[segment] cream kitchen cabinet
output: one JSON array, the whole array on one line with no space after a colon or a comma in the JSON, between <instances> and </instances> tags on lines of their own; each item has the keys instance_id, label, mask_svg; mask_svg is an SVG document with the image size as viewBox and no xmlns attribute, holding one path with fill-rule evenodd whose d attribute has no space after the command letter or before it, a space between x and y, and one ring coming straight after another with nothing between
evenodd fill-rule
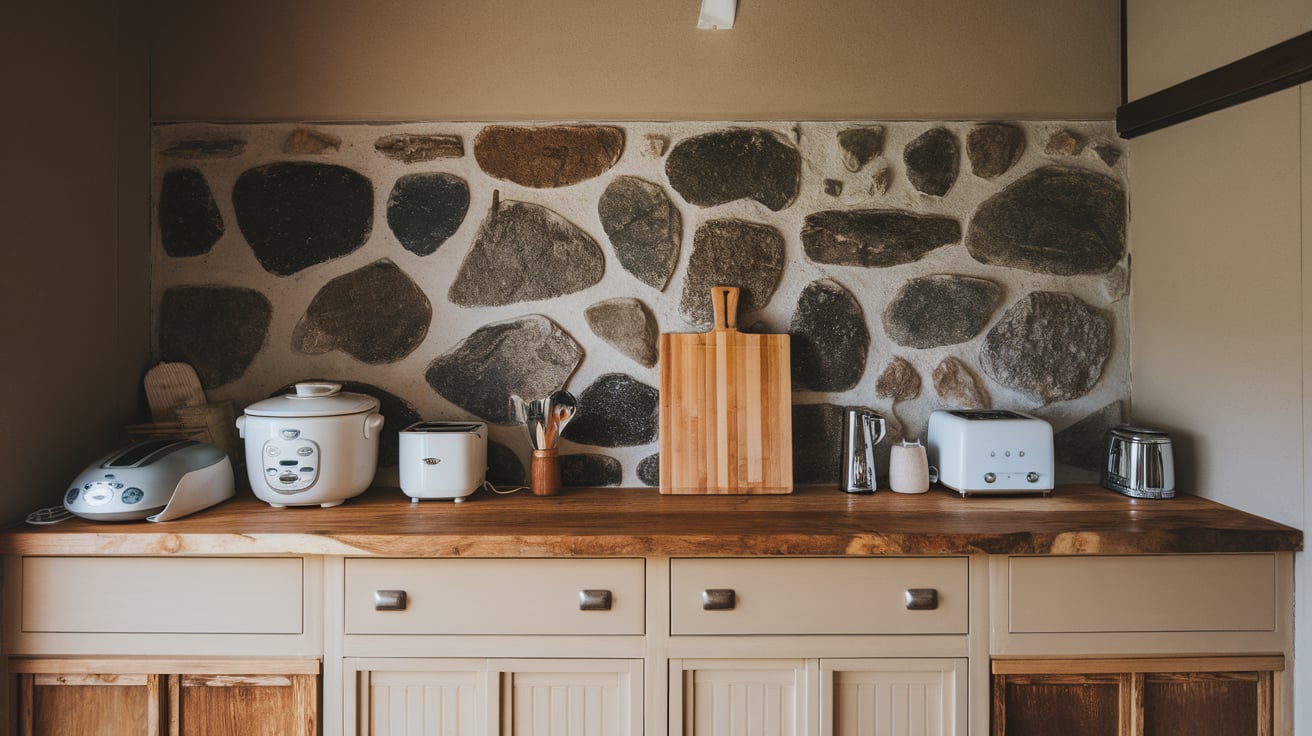
<instances>
[{"instance_id":1,"label":"cream kitchen cabinet","mask_svg":"<svg viewBox=\"0 0 1312 736\"><path fill-rule=\"evenodd\" d=\"M676 559L671 561L671 648L702 651L703 657L670 659L670 733L686 736L728 736L741 733L787 736L822 734L826 736L963 736L967 731L967 657L932 655L968 652L970 561L967 557L910 558L844 558L730 559ZM793 652L811 656L785 658L712 656L741 646L746 637L754 637L760 652ZM887 653L896 650L920 656L891 658Z\"/></svg>"}]
</instances>

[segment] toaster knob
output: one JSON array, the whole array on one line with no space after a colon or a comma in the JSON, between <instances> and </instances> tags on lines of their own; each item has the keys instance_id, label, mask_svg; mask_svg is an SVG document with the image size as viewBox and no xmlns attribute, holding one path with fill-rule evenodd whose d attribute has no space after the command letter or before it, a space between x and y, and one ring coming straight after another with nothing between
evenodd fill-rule
<instances>
[{"instance_id":1,"label":"toaster knob","mask_svg":"<svg viewBox=\"0 0 1312 736\"><path fill-rule=\"evenodd\" d=\"M1029 472L1026 476L1026 480L1031 483L1035 483L1038 482L1040 475L1036 472Z\"/></svg>"},{"instance_id":2,"label":"toaster knob","mask_svg":"<svg viewBox=\"0 0 1312 736\"><path fill-rule=\"evenodd\" d=\"M984 481L991 484L996 481L996 475L992 472L984 474Z\"/></svg>"}]
</instances>

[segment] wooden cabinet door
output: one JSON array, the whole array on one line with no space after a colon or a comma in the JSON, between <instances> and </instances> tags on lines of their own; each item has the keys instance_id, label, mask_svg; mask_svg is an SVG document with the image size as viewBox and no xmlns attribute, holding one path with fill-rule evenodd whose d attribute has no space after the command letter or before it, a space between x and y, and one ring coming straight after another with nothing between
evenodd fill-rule
<instances>
[{"instance_id":1,"label":"wooden cabinet door","mask_svg":"<svg viewBox=\"0 0 1312 736\"><path fill-rule=\"evenodd\" d=\"M642 732L642 662L638 660L495 660L494 665L501 675L501 721L499 731L503 736L639 736Z\"/></svg>"},{"instance_id":2,"label":"wooden cabinet door","mask_svg":"<svg viewBox=\"0 0 1312 736\"><path fill-rule=\"evenodd\" d=\"M1271 736L1274 730L1274 673L1283 669L1282 656L1242 658L1079 660L994 660L992 736L1043 736L1056 733L1083 736Z\"/></svg>"},{"instance_id":3,"label":"wooden cabinet door","mask_svg":"<svg viewBox=\"0 0 1312 736\"><path fill-rule=\"evenodd\" d=\"M821 736L966 736L966 659L874 659L825 659L820 661L821 683Z\"/></svg>"},{"instance_id":4,"label":"wooden cabinet door","mask_svg":"<svg viewBox=\"0 0 1312 736\"><path fill-rule=\"evenodd\" d=\"M308 674L292 675L273 674L255 675L216 674L212 675L183 674L169 676L170 702L170 735L239 734L246 736L314 736L317 731L317 678Z\"/></svg>"},{"instance_id":5,"label":"wooden cabinet door","mask_svg":"<svg viewBox=\"0 0 1312 736\"><path fill-rule=\"evenodd\" d=\"M74 673L66 674L25 672L18 674L19 694L17 711L19 732L22 736L60 736L70 734L93 736L140 736L160 733L161 695L161 676L153 674L127 673Z\"/></svg>"}]
</instances>

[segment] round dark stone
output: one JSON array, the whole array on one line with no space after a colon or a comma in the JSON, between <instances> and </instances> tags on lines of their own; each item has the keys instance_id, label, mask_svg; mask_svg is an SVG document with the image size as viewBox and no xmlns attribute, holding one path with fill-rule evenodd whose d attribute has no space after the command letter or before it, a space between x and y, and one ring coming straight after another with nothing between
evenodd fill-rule
<instances>
[{"instance_id":1,"label":"round dark stone","mask_svg":"<svg viewBox=\"0 0 1312 736\"><path fill-rule=\"evenodd\" d=\"M1005 173L1019 161L1025 150L1026 142L1024 131L1019 126L1003 123L983 123L973 127L968 134L966 146L967 154L974 176L990 180Z\"/></svg>"},{"instance_id":2,"label":"round dark stone","mask_svg":"<svg viewBox=\"0 0 1312 736\"><path fill-rule=\"evenodd\" d=\"M883 126L864 126L840 131L836 137L843 152L844 165L850 172L857 172L868 163L883 152L885 130Z\"/></svg>"},{"instance_id":3,"label":"round dark stone","mask_svg":"<svg viewBox=\"0 0 1312 736\"><path fill-rule=\"evenodd\" d=\"M807 215L802 231L803 247L808 257L818 263L834 265L885 267L914 262L933 250L961 240L961 226L954 218L890 210L828 210Z\"/></svg>"},{"instance_id":4,"label":"round dark stone","mask_svg":"<svg viewBox=\"0 0 1312 736\"><path fill-rule=\"evenodd\" d=\"M784 264L784 239L782 234L772 226L733 219L721 219L704 222L696 231L680 304L680 311L689 324L708 328L715 321L710 289L717 286L739 287L740 291L739 313L743 314L758 310L768 304L781 278Z\"/></svg>"},{"instance_id":5,"label":"round dark stone","mask_svg":"<svg viewBox=\"0 0 1312 736\"><path fill-rule=\"evenodd\" d=\"M754 199L775 212L792 204L800 191L801 155L797 148L780 134L764 129L730 129L703 134L682 140L673 147L666 160L666 173L671 186L689 203L704 207L710 207L740 199Z\"/></svg>"},{"instance_id":6,"label":"round dark stone","mask_svg":"<svg viewBox=\"0 0 1312 736\"><path fill-rule=\"evenodd\" d=\"M610 183L601 196L598 207L601 223L622 266L645 284L659 290L664 289L677 264L680 249L683 223L681 214L660 186L633 176L620 176Z\"/></svg>"},{"instance_id":7,"label":"round dark stone","mask_svg":"<svg viewBox=\"0 0 1312 736\"><path fill-rule=\"evenodd\" d=\"M576 416L561 435L574 443L606 447L618 447L642 445L655 441L658 434L659 391L623 373L609 373L599 377L580 394Z\"/></svg>"},{"instance_id":8,"label":"round dark stone","mask_svg":"<svg viewBox=\"0 0 1312 736\"><path fill-rule=\"evenodd\" d=\"M854 387L864 374L870 342L870 337L859 302L850 292L834 281L823 280L810 283L802 292L789 329L791 340L792 379L795 383L813 391L842 391Z\"/></svg>"},{"instance_id":9,"label":"round dark stone","mask_svg":"<svg viewBox=\"0 0 1312 736\"><path fill-rule=\"evenodd\" d=\"M530 315L516 320L492 324L480 328L450 351L434 360L425 373L425 379L435 391L456 405L487 421L508 426L519 422L511 407L511 395L527 400L545 397L565 384L584 355L581 347L555 323L541 315Z\"/></svg>"},{"instance_id":10,"label":"round dark stone","mask_svg":"<svg viewBox=\"0 0 1312 736\"><path fill-rule=\"evenodd\" d=\"M837 484L841 478L843 406L827 404L797 404L792 408L794 482L798 484L812 484L816 483Z\"/></svg>"},{"instance_id":11,"label":"round dark stone","mask_svg":"<svg viewBox=\"0 0 1312 736\"><path fill-rule=\"evenodd\" d=\"M517 453L506 445L489 439L487 447L487 462L488 466L486 480L494 486L500 489L526 485L527 481L524 465Z\"/></svg>"},{"instance_id":12,"label":"round dark stone","mask_svg":"<svg viewBox=\"0 0 1312 736\"><path fill-rule=\"evenodd\" d=\"M469 206L470 194L467 183L461 178L446 173L426 173L403 176L394 185L387 202L387 219L389 227L405 249L421 256L431 255L458 229L464 220Z\"/></svg>"},{"instance_id":13,"label":"round dark stone","mask_svg":"<svg viewBox=\"0 0 1312 736\"><path fill-rule=\"evenodd\" d=\"M196 168L175 168L166 172L163 177L158 205L158 215L162 245L167 255L174 257L188 257L207 254L224 232L223 220L204 175Z\"/></svg>"},{"instance_id":14,"label":"round dark stone","mask_svg":"<svg viewBox=\"0 0 1312 736\"><path fill-rule=\"evenodd\" d=\"M1105 444L1106 434L1110 429L1125 422L1123 407L1120 401L1115 401L1088 415L1055 434L1053 438L1055 459L1057 463L1092 471L1101 471L1106 460Z\"/></svg>"},{"instance_id":15,"label":"round dark stone","mask_svg":"<svg viewBox=\"0 0 1312 736\"><path fill-rule=\"evenodd\" d=\"M162 297L159 314L159 342L162 362L186 362L195 369L204 387L211 389L230 383L243 375L266 341L272 314L272 305L262 293L251 289L227 286L180 286L167 289Z\"/></svg>"},{"instance_id":16,"label":"round dark stone","mask_svg":"<svg viewBox=\"0 0 1312 736\"><path fill-rule=\"evenodd\" d=\"M986 336L980 352L980 362L985 372L998 382L1046 403L1079 398L1096 386L1111 350L1112 328L1109 316L1071 294L1039 291L1031 293L1008 309Z\"/></svg>"},{"instance_id":17,"label":"round dark stone","mask_svg":"<svg viewBox=\"0 0 1312 736\"><path fill-rule=\"evenodd\" d=\"M980 205L971 221L965 244L973 258L983 263L1054 275L1077 275L1103 273L1115 267L1125 255L1126 195L1122 185L1109 177L1074 168L1048 166L1029 173Z\"/></svg>"},{"instance_id":18,"label":"round dark stone","mask_svg":"<svg viewBox=\"0 0 1312 736\"><path fill-rule=\"evenodd\" d=\"M956 136L946 128L938 127L930 129L907 145L903 155L907 177L916 189L928 195L943 196L951 189L958 175L960 154L959 146Z\"/></svg>"},{"instance_id":19,"label":"round dark stone","mask_svg":"<svg viewBox=\"0 0 1312 736\"><path fill-rule=\"evenodd\" d=\"M593 453L559 455L561 482L562 486L583 487L598 487L619 485L622 481L622 466L618 460L610 456Z\"/></svg>"},{"instance_id":20,"label":"round dark stone","mask_svg":"<svg viewBox=\"0 0 1312 736\"><path fill-rule=\"evenodd\" d=\"M966 276L944 274L916 278L903 285L883 313L883 323L890 338L899 345L922 349L965 342L981 332L1002 300L1002 287L990 281Z\"/></svg>"},{"instance_id":21,"label":"round dark stone","mask_svg":"<svg viewBox=\"0 0 1312 736\"><path fill-rule=\"evenodd\" d=\"M261 265L270 273L285 276L350 253L364 244L370 233L373 221L373 190L370 180L347 167L313 162L278 162L249 169L239 176L233 190L233 204L239 227Z\"/></svg>"},{"instance_id":22,"label":"round dark stone","mask_svg":"<svg viewBox=\"0 0 1312 736\"><path fill-rule=\"evenodd\" d=\"M659 487L660 483L660 454L658 453L643 458L639 463L637 467L637 475L640 481L645 485L651 487Z\"/></svg>"},{"instance_id":23,"label":"round dark stone","mask_svg":"<svg viewBox=\"0 0 1312 736\"><path fill-rule=\"evenodd\" d=\"M317 293L293 332L293 344L299 352L314 355L340 349L362 362L375 365L396 362L415 350L427 334L432 316L431 304L420 287L389 259L382 259L330 281Z\"/></svg>"}]
</instances>

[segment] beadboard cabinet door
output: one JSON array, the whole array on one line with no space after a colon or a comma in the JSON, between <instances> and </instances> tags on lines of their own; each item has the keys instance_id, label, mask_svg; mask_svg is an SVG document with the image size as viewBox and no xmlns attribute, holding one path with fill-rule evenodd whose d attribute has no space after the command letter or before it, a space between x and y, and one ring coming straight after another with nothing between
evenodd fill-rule
<instances>
[{"instance_id":1,"label":"beadboard cabinet door","mask_svg":"<svg viewBox=\"0 0 1312 736\"><path fill-rule=\"evenodd\" d=\"M965 736L967 713L965 693L967 661L962 658L944 659L821 659L821 736Z\"/></svg>"},{"instance_id":2,"label":"beadboard cabinet door","mask_svg":"<svg viewBox=\"0 0 1312 736\"><path fill-rule=\"evenodd\" d=\"M642 662L634 660L556 659L380 659L349 660L347 670L355 675L356 732L362 736L639 736L642 732Z\"/></svg>"}]
</instances>

